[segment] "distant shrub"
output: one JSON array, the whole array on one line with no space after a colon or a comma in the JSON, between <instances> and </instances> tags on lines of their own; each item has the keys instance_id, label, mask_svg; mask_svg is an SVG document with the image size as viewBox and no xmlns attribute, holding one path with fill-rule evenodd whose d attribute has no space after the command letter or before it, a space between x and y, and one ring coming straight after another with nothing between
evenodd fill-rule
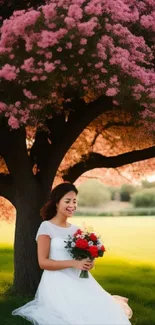
<instances>
[{"instance_id":1,"label":"distant shrub","mask_svg":"<svg viewBox=\"0 0 155 325\"><path fill-rule=\"evenodd\" d=\"M119 202L120 198L120 188L119 187L109 186L106 188L110 191L111 195L111 200L118 200Z\"/></svg>"},{"instance_id":2,"label":"distant shrub","mask_svg":"<svg viewBox=\"0 0 155 325\"><path fill-rule=\"evenodd\" d=\"M143 216L145 217L150 216L155 216L155 208L134 208L132 209L126 209L115 212L113 211L93 212L88 209L89 210L83 211L78 210L75 212L75 216L82 216L80 217L86 216L95 217L93 216L104 217L125 217L132 216L130 217Z\"/></svg>"},{"instance_id":3,"label":"distant shrub","mask_svg":"<svg viewBox=\"0 0 155 325\"><path fill-rule=\"evenodd\" d=\"M96 207L106 202L110 201L111 197L110 191L106 188L104 186L100 181L96 180L87 180L78 187L79 192L78 197L78 202L79 206L89 206Z\"/></svg>"},{"instance_id":4,"label":"distant shrub","mask_svg":"<svg viewBox=\"0 0 155 325\"><path fill-rule=\"evenodd\" d=\"M143 180L141 184L142 187L145 188L153 188L154 187L155 189L155 182L154 181L152 182L146 181L148 180Z\"/></svg>"},{"instance_id":5,"label":"distant shrub","mask_svg":"<svg viewBox=\"0 0 155 325\"><path fill-rule=\"evenodd\" d=\"M133 194L132 196L132 200L131 200L134 206L137 207L155 207L155 187L153 188L147 188Z\"/></svg>"},{"instance_id":6,"label":"distant shrub","mask_svg":"<svg viewBox=\"0 0 155 325\"><path fill-rule=\"evenodd\" d=\"M118 214L120 216L155 216L155 208L134 208L132 209L127 209L119 211Z\"/></svg>"},{"instance_id":7,"label":"distant shrub","mask_svg":"<svg viewBox=\"0 0 155 325\"><path fill-rule=\"evenodd\" d=\"M123 184L120 189L120 200L125 202L129 202L131 199L132 194L136 191L136 189L133 185L127 184Z\"/></svg>"}]
</instances>

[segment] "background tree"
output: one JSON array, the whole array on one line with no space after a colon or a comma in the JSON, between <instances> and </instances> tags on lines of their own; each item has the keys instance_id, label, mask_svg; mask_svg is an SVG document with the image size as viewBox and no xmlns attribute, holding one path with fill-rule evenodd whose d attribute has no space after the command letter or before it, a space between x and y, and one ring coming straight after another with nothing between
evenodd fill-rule
<instances>
[{"instance_id":1,"label":"background tree","mask_svg":"<svg viewBox=\"0 0 155 325\"><path fill-rule=\"evenodd\" d=\"M22 11L15 11L9 19L2 21L0 47L1 62L0 71L0 112L1 116L0 125L0 153L6 165L7 172L1 174L0 194L8 199L15 207L17 211L15 241L15 261L14 290L21 293L31 293L35 292L40 276L36 255L35 234L40 223L39 210L43 203L48 199L55 176L62 160L82 131L94 121L90 128L98 132L108 116L109 130L117 123L113 116L122 116L123 112L130 116L129 122L145 130L149 125L150 139L154 133L154 104L155 84L154 61L154 15L155 5L153 1L147 0L143 1L129 0L114 1L84 0L54 0L44 5L29 9L17 6ZM122 146L116 156L110 155L104 156L99 152L91 152L87 149L81 159L82 167L73 166L72 170L65 171L64 179L73 181L85 171L98 167L116 167L154 157L155 149L147 139L145 146L139 137L139 145L132 148ZM26 140L31 130L25 126L33 126L35 131L32 137L33 146L28 150ZM125 127L128 122L121 121ZM119 131L115 127L115 135ZM101 115L101 120L95 120Z\"/></svg>"},{"instance_id":2,"label":"background tree","mask_svg":"<svg viewBox=\"0 0 155 325\"><path fill-rule=\"evenodd\" d=\"M88 180L79 186L78 204L79 206L94 207L92 206L96 207L106 202L110 201L111 197L111 195L110 191L106 188L105 187L101 181L97 180L90 180L90 179Z\"/></svg>"},{"instance_id":3,"label":"background tree","mask_svg":"<svg viewBox=\"0 0 155 325\"><path fill-rule=\"evenodd\" d=\"M135 207L155 207L155 187L151 187L153 188L146 188L134 193L132 196L132 202Z\"/></svg>"}]
</instances>

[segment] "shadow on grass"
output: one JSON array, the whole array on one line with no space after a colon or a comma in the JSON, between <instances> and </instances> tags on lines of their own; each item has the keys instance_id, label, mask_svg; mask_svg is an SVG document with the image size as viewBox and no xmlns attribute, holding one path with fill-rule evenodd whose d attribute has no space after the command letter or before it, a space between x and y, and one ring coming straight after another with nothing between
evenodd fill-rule
<instances>
[{"instance_id":1,"label":"shadow on grass","mask_svg":"<svg viewBox=\"0 0 155 325\"><path fill-rule=\"evenodd\" d=\"M97 262L95 268L90 272L105 290L112 294L124 296L129 298L129 306L133 309L134 315L131 321L132 325L155 325L155 310L154 306L155 296L155 268L143 265L137 265L123 261L111 259L107 260L106 259L101 262ZM12 292L11 286L13 275L13 251L10 249L0 249L1 261L2 261L0 269L0 324L5 325L26 325L31 323L18 316L12 316L11 312L15 309L23 305L34 298L32 297L27 297L15 296Z\"/></svg>"}]
</instances>

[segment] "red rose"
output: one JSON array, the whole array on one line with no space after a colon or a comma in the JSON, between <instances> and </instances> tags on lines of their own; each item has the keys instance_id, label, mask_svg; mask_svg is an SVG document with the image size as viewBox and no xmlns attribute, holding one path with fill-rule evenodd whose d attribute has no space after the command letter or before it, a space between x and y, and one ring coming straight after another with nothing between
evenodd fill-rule
<instances>
[{"instance_id":1,"label":"red rose","mask_svg":"<svg viewBox=\"0 0 155 325\"><path fill-rule=\"evenodd\" d=\"M76 247L83 249L87 249L89 246L87 240L83 239L79 239L81 238L77 239L76 243L75 241Z\"/></svg>"},{"instance_id":2,"label":"red rose","mask_svg":"<svg viewBox=\"0 0 155 325\"><path fill-rule=\"evenodd\" d=\"M103 244L100 248L100 250L105 251L106 250Z\"/></svg>"},{"instance_id":3,"label":"red rose","mask_svg":"<svg viewBox=\"0 0 155 325\"><path fill-rule=\"evenodd\" d=\"M89 240L96 241L97 239L97 238L95 234L93 233L91 233L89 237L91 239Z\"/></svg>"},{"instance_id":4,"label":"red rose","mask_svg":"<svg viewBox=\"0 0 155 325\"><path fill-rule=\"evenodd\" d=\"M78 234L81 235L82 233L81 229L79 229L75 232L74 236L75 238Z\"/></svg>"},{"instance_id":5,"label":"red rose","mask_svg":"<svg viewBox=\"0 0 155 325\"><path fill-rule=\"evenodd\" d=\"M97 246L90 246L88 250L91 254L93 258L94 257L98 257L98 250Z\"/></svg>"}]
</instances>

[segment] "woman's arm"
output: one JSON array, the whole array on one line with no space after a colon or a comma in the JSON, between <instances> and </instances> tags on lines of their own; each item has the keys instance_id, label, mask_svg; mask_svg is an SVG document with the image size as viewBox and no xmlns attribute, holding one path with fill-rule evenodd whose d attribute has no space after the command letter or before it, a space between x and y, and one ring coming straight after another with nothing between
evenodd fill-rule
<instances>
[{"instance_id":1,"label":"woman's arm","mask_svg":"<svg viewBox=\"0 0 155 325\"><path fill-rule=\"evenodd\" d=\"M44 270L59 270L69 268L76 268L82 270L89 270L91 269L93 264L92 263L88 258L86 258L82 260L75 260L75 259L59 261L51 259L49 259L50 245L51 238L47 235L39 235L38 240L38 260L40 268Z\"/></svg>"},{"instance_id":2,"label":"woman's arm","mask_svg":"<svg viewBox=\"0 0 155 325\"><path fill-rule=\"evenodd\" d=\"M39 235L38 240L38 262L41 269L46 270L59 270L74 267L74 260L70 260L58 261L51 259L49 259L50 245L51 238L47 235Z\"/></svg>"}]
</instances>

